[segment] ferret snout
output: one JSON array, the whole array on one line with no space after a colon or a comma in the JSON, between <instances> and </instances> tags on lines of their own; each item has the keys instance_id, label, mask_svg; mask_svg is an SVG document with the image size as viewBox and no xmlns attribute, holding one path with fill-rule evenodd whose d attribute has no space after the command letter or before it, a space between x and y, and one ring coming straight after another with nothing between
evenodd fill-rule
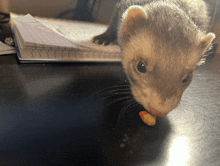
<instances>
[{"instance_id":1,"label":"ferret snout","mask_svg":"<svg viewBox=\"0 0 220 166\"><path fill-rule=\"evenodd\" d=\"M160 98L158 101L158 99L154 100L154 99L149 102L146 102L146 104L143 104L143 105L147 111L153 115L158 116L165 116L179 105L180 101L180 100L175 97L174 96L171 100L169 99L164 102L165 101L161 102L163 101L160 102Z\"/></svg>"},{"instance_id":2,"label":"ferret snout","mask_svg":"<svg viewBox=\"0 0 220 166\"><path fill-rule=\"evenodd\" d=\"M164 102L162 103L164 104L159 103L156 101L151 101L151 102L147 104L146 108L150 114L151 113L152 115L159 116L165 116L179 105L180 101L180 100L174 97L173 98L172 100L167 100Z\"/></svg>"},{"instance_id":3,"label":"ferret snout","mask_svg":"<svg viewBox=\"0 0 220 166\"><path fill-rule=\"evenodd\" d=\"M134 98L151 114L157 116L165 116L179 105L181 98L182 94L178 96L174 95L171 97L165 99L161 97L161 95L149 88L148 88L143 91L141 89L132 87L132 91Z\"/></svg>"},{"instance_id":4,"label":"ferret snout","mask_svg":"<svg viewBox=\"0 0 220 166\"><path fill-rule=\"evenodd\" d=\"M152 115L159 116L165 116L168 114L166 113L160 112L157 110L153 108L152 108L150 104L148 104L148 112L152 114Z\"/></svg>"}]
</instances>

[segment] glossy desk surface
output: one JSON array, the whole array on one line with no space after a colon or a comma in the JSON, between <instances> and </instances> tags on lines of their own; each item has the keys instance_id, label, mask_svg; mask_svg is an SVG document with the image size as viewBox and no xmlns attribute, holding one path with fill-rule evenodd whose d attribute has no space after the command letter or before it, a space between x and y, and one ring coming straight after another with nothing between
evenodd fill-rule
<instances>
[{"instance_id":1,"label":"glossy desk surface","mask_svg":"<svg viewBox=\"0 0 220 166\"><path fill-rule=\"evenodd\" d=\"M220 166L220 55L217 55L205 65L197 69L194 73L194 79L189 87L184 93L181 104L173 111L166 116L157 119L157 124L153 127L146 126L141 120L137 112L142 109L135 104L129 104L128 99L126 78L120 63L102 64L18 64L15 54L7 56L0 56L0 140L0 165L3 166L71 166L105 166L112 165L119 166L123 165L146 166ZM117 123L119 110L126 110L120 121Z\"/></svg>"}]
</instances>

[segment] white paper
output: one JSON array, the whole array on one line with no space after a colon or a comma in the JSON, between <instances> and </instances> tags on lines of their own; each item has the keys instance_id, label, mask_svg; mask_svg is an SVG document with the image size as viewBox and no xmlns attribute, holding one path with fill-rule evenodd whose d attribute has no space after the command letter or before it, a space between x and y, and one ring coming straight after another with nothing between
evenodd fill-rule
<instances>
[{"instance_id":1,"label":"white paper","mask_svg":"<svg viewBox=\"0 0 220 166\"><path fill-rule=\"evenodd\" d=\"M16 52L15 48L4 43L0 41L0 55L9 54L15 54Z\"/></svg>"}]
</instances>

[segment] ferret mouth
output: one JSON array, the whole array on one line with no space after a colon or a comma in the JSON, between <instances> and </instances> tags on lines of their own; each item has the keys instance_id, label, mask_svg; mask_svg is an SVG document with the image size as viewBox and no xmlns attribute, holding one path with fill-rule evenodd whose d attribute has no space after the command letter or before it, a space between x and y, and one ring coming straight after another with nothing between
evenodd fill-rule
<instances>
[{"instance_id":1,"label":"ferret mouth","mask_svg":"<svg viewBox=\"0 0 220 166\"><path fill-rule=\"evenodd\" d=\"M154 117L158 117L159 116L152 113L146 109L145 110L146 112L150 114L150 115Z\"/></svg>"},{"instance_id":2,"label":"ferret mouth","mask_svg":"<svg viewBox=\"0 0 220 166\"><path fill-rule=\"evenodd\" d=\"M151 115L155 117L157 117L166 116L167 114L168 113L164 113L160 112L157 110L153 108L149 105L148 106L147 110L145 107L145 111L149 113Z\"/></svg>"},{"instance_id":3,"label":"ferret mouth","mask_svg":"<svg viewBox=\"0 0 220 166\"><path fill-rule=\"evenodd\" d=\"M143 111L145 111L149 114L154 117L156 117L158 116L154 115L146 109Z\"/></svg>"}]
</instances>

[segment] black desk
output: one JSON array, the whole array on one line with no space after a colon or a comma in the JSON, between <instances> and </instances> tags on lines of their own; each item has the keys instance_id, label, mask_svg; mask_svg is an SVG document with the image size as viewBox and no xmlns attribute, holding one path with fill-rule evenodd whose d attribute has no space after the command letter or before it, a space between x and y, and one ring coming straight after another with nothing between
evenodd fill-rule
<instances>
[{"instance_id":1,"label":"black desk","mask_svg":"<svg viewBox=\"0 0 220 166\"><path fill-rule=\"evenodd\" d=\"M117 92L126 92L127 85L125 76L120 63L106 64L18 64L15 54L8 56L0 56L0 96L0 166L78 166L131 165L140 166L144 165L151 166L163 166L167 165L172 166L203 166L205 165L220 166L220 58L216 56L211 62L197 69L194 74L194 80L183 96L182 101L179 107L165 117L157 118L157 124L153 127L149 127L144 124L139 117L138 112L141 108L136 105L131 105L127 109L128 101L127 96L122 94L120 96ZM117 117L120 110L126 109L125 113L121 120L117 126Z\"/></svg>"}]
</instances>

